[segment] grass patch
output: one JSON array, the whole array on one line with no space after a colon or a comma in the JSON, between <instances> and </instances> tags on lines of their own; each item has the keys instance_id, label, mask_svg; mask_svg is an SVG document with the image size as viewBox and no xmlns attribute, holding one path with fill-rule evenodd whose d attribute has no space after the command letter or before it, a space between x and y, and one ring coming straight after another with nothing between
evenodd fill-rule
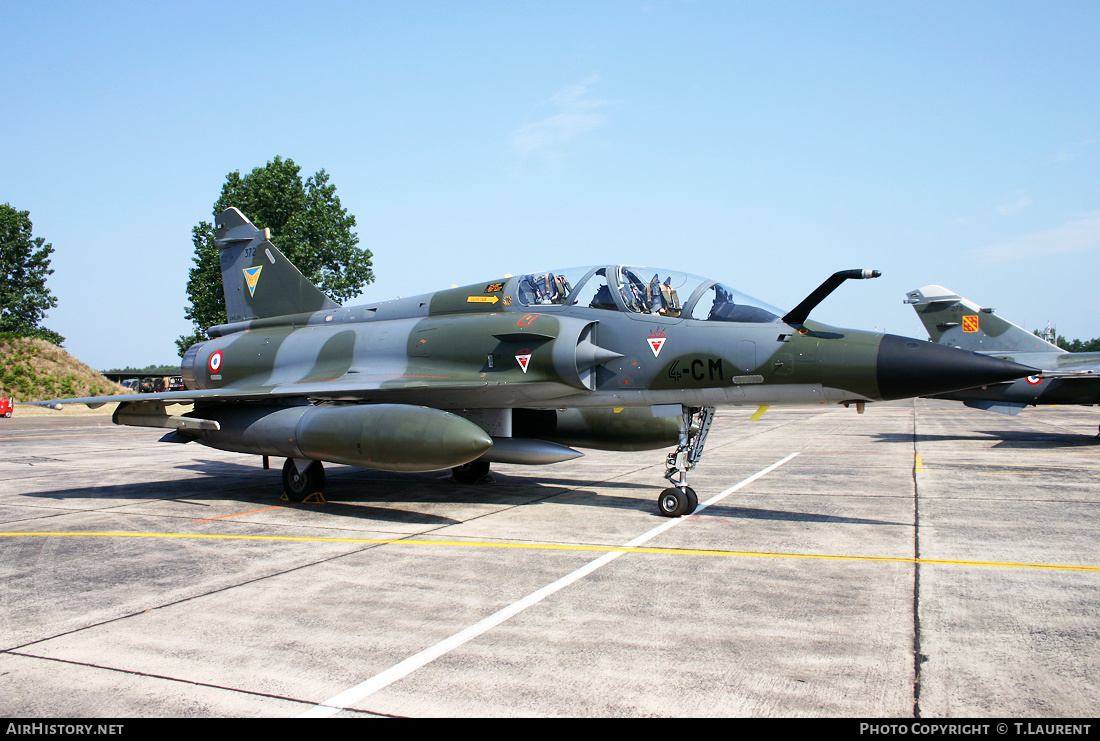
<instances>
[{"instance_id":1,"label":"grass patch","mask_svg":"<svg viewBox=\"0 0 1100 741\"><path fill-rule=\"evenodd\" d=\"M50 399L124 394L130 391L108 380L61 348L44 340L16 336L9 333L0 333L0 396L15 397L16 401L34 401Z\"/></svg>"}]
</instances>

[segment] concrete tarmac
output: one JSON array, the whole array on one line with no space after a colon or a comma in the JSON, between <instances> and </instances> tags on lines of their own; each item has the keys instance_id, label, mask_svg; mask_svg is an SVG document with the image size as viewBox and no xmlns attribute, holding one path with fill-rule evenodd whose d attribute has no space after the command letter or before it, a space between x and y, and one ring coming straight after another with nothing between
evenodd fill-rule
<instances>
[{"instance_id":1,"label":"concrete tarmac","mask_svg":"<svg viewBox=\"0 0 1100 741\"><path fill-rule=\"evenodd\" d=\"M157 441L164 431L112 426L104 416L0 419L0 715L11 717L577 716L982 717L1093 717L1100 688L1100 451L1095 407L1031 408L1014 417L970 410L955 402L919 400L852 408L773 408L755 423L750 409L722 410L691 482L703 502L761 474L690 517L669 520L656 514L666 452L587 452L583 459L542 467L494 465L492 484L460 485L446 473L402 475L327 465L327 503L292 505L279 500L281 459L264 471L258 457Z\"/></svg>"}]
</instances>

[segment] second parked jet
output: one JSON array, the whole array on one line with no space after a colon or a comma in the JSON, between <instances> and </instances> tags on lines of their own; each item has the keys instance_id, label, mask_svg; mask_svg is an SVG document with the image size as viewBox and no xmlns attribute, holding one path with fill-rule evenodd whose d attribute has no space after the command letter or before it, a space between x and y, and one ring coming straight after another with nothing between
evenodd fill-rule
<instances>
[{"instance_id":1,"label":"second parked jet","mask_svg":"<svg viewBox=\"0 0 1100 741\"><path fill-rule=\"evenodd\" d=\"M1071 353L1002 318L990 308L984 308L939 285L930 285L907 293L906 301L913 306L933 342L977 352L1043 369L1042 374L1034 374L1014 381L940 394L939 398L959 400L968 406L1008 414L1016 414L1027 405L1048 404L1100 404L1100 353Z\"/></svg>"}]
</instances>

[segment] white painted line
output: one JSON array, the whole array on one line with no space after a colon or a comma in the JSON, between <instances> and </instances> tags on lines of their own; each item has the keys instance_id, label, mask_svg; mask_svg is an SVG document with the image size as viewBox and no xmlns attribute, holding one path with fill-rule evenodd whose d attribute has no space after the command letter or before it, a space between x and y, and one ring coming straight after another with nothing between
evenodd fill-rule
<instances>
[{"instance_id":1,"label":"white painted line","mask_svg":"<svg viewBox=\"0 0 1100 741\"><path fill-rule=\"evenodd\" d=\"M696 512L717 503L726 497L778 468L791 460L799 454L799 452L795 452L778 461L708 500L697 508Z\"/></svg>"},{"instance_id":2,"label":"white painted line","mask_svg":"<svg viewBox=\"0 0 1100 741\"><path fill-rule=\"evenodd\" d=\"M305 718L328 717L355 704L376 692L401 679L443 655L484 633L547 597L572 584L629 552L617 551L605 554L562 578L542 588L433 646L407 658L386 670L332 697L298 716ZM716 503L781 466L799 454L796 452L756 473L712 498L698 507L697 512ZM681 522L686 518L673 518L627 543L624 547L637 547Z\"/></svg>"}]
</instances>

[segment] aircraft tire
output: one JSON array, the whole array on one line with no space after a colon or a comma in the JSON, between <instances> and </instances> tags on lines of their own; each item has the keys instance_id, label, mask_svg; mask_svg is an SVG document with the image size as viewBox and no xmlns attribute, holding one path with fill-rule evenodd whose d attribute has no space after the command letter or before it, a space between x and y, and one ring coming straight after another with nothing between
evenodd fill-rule
<instances>
[{"instance_id":1,"label":"aircraft tire","mask_svg":"<svg viewBox=\"0 0 1100 741\"><path fill-rule=\"evenodd\" d=\"M689 511L688 506L691 501L688 492L692 490L686 488L682 489L678 487L671 487L664 490L658 498L658 507L661 515L667 517L678 517L694 510L694 507Z\"/></svg>"},{"instance_id":2,"label":"aircraft tire","mask_svg":"<svg viewBox=\"0 0 1100 741\"><path fill-rule=\"evenodd\" d=\"M687 497L687 503L683 513L685 516L694 513L698 506L698 497L695 491L690 487L685 487L684 490Z\"/></svg>"},{"instance_id":3,"label":"aircraft tire","mask_svg":"<svg viewBox=\"0 0 1100 741\"><path fill-rule=\"evenodd\" d=\"M288 458L284 464L282 472L282 479L284 491L288 499L295 502L300 502L310 495L323 492L325 481L324 469L322 463L315 461L308 466L304 472L299 473L293 459Z\"/></svg>"},{"instance_id":4,"label":"aircraft tire","mask_svg":"<svg viewBox=\"0 0 1100 741\"><path fill-rule=\"evenodd\" d=\"M456 482L467 484L471 484L476 483L485 477L489 473L490 465L488 462L479 462L475 461L452 468L452 474Z\"/></svg>"}]
</instances>

